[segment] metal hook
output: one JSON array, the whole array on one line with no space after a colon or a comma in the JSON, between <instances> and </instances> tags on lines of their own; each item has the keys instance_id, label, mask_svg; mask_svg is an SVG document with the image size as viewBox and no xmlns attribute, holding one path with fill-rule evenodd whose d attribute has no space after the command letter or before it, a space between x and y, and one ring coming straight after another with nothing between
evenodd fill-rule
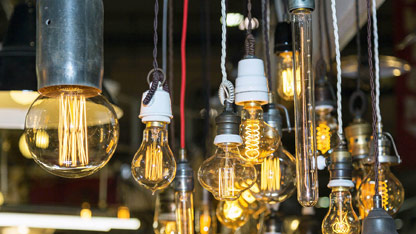
<instances>
[{"instance_id":1,"label":"metal hook","mask_svg":"<svg viewBox=\"0 0 416 234\"><path fill-rule=\"evenodd\" d=\"M283 110L284 110L287 124L287 129L289 133L292 131L291 123L290 121L289 114L287 109L284 105L280 104L276 104L276 106Z\"/></svg>"},{"instance_id":2,"label":"metal hook","mask_svg":"<svg viewBox=\"0 0 416 234\"><path fill-rule=\"evenodd\" d=\"M163 80L161 82L161 86L163 86L166 81L166 76L163 70L164 69L158 68L156 70L154 69L150 70L147 76L147 81L149 85L151 84L150 77L153 73L158 72L162 74Z\"/></svg>"}]
</instances>

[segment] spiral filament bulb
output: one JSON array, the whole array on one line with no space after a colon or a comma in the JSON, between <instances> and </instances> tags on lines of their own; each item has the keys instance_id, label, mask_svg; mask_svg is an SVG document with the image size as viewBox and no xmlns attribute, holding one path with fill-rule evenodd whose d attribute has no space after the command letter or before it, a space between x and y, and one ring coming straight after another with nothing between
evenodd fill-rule
<instances>
[{"instance_id":1,"label":"spiral filament bulb","mask_svg":"<svg viewBox=\"0 0 416 234\"><path fill-rule=\"evenodd\" d=\"M260 156L260 145L259 147L260 141L260 125L259 120L247 120L247 124L245 127L244 137L245 143L245 156L248 158L256 158Z\"/></svg>"},{"instance_id":2,"label":"spiral filament bulb","mask_svg":"<svg viewBox=\"0 0 416 234\"><path fill-rule=\"evenodd\" d=\"M264 160L261 166L261 186L260 186L262 191L271 191L280 190L280 180L281 176L280 167L280 162L279 158L272 157L274 158L268 158Z\"/></svg>"},{"instance_id":3,"label":"spiral filament bulb","mask_svg":"<svg viewBox=\"0 0 416 234\"><path fill-rule=\"evenodd\" d=\"M379 195L381 196L382 200L382 206L386 211L389 207L389 202L388 187L387 182L383 181L379 181ZM365 191L365 194L369 194L370 195L374 194L375 188L375 183L366 183L368 184L363 184L363 191ZM373 201L368 201L371 202Z\"/></svg>"},{"instance_id":4,"label":"spiral filament bulb","mask_svg":"<svg viewBox=\"0 0 416 234\"><path fill-rule=\"evenodd\" d=\"M64 93L61 93L59 97L59 121L58 128L59 150L59 166L65 165L67 167L84 166L89 163L88 148L86 108L86 100L84 95L76 95Z\"/></svg>"},{"instance_id":5,"label":"spiral filament bulb","mask_svg":"<svg viewBox=\"0 0 416 234\"><path fill-rule=\"evenodd\" d=\"M233 197L235 196L233 186L234 188L235 175L234 168L220 168L219 171L219 195L222 197Z\"/></svg>"},{"instance_id":6,"label":"spiral filament bulb","mask_svg":"<svg viewBox=\"0 0 416 234\"><path fill-rule=\"evenodd\" d=\"M330 127L327 124L321 123L316 127L317 141L317 148L323 155L331 149L330 139L331 137L331 131Z\"/></svg>"},{"instance_id":7,"label":"spiral filament bulb","mask_svg":"<svg viewBox=\"0 0 416 234\"><path fill-rule=\"evenodd\" d=\"M339 218L338 216L332 226L333 232L339 234L344 234L349 232L350 230L350 226L348 223L347 218L347 214L342 215L342 213L340 210Z\"/></svg>"}]
</instances>

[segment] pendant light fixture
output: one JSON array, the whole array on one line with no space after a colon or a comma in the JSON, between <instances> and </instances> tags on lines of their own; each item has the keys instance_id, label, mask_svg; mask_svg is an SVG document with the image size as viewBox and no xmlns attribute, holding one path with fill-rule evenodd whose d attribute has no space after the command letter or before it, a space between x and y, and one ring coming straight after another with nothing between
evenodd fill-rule
<instances>
[{"instance_id":1,"label":"pendant light fixture","mask_svg":"<svg viewBox=\"0 0 416 234\"><path fill-rule=\"evenodd\" d=\"M378 137L381 132L381 116L379 106L379 91L378 47L378 40L377 21L375 0L367 0L367 31L368 53L368 59L370 70L370 80L372 101L373 117L372 129L373 131L373 149L374 165L373 163L375 181L373 199L373 206L367 217L363 220L362 227L362 234L378 233L383 234L397 234L393 218L390 216L382 206L382 196L379 192L382 188L380 185L379 170L380 166L379 159L379 142ZM373 23L373 27L375 60L375 70L374 72L373 61L371 31ZM360 189L363 187L364 183L362 183Z\"/></svg>"},{"instance_id":2,"label":"pendant light fixture","mask_svg":"<svg viewBox=\"0 0 416 234\"><path fill-rule=\"evenodd\" d=\"M103 4L101 0L84 1L80 0L71 1L59 0L39 0L37 4L37 31L36 62L39 96L34 102L27 113L25 124L26 141L34 159L42 168L51 173L62 177L77 178L90 175L104 166L114 153L118 142L119 128L117 117L113 107L101 93L103 70ZM49 136L49 145L38 144L38 136Z\"/></svg>"},{"instance_id":3,"label":"pendant light fixture","mask_svg":"<svg viewBox=\"0 0 416 234\"><path fill-rule=\"evenodd\" d=\"M314 88L314 78L312 74L312 12L315 7L314 0L289 0L289 10L291 14L292 30L293 58L294 64L293 75L299 70L299 82L296 81L296 76L293 77L295 90L300 90L300 93L294 92L295 126L295 134L297 186L297 194L299 203L303 206L313 206L317 203L319 195L318 190L317 158L316 151L316 134ZM302 87L297 88L298 84Z\"/></svg>"}]
</instances>

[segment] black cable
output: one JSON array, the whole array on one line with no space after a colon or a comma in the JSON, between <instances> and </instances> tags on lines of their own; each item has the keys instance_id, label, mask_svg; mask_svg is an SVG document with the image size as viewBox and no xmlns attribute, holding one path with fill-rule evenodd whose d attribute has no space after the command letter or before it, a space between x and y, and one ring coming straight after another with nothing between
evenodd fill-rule
<instances>
[{"instance_id":1,"label":"black cable","mask_svg":"<svg viewBox=\"0 0 416 234\"><path fill-rule=\"evenodd\" d=\"M267 14L268 10L270 6L269 0L262 0L262 28L264 41L266 62L266 66L265 67L268 80L268 84L269 92L271 92L272 88L271 89L272 84L271 67L270 49L269 36L269 24Z\"/></svg>"},{"instance_id":2,"label":"black cable","mask_svg":"<svg viewBox=\"0 0 416 234\"><path fill-rule=\"evenodd\" d=\"M325 29L326 39L328 58L328 63L330 64L330 70L331 74L334 74L334 70L333 72L334 66L331 65L332 63L332 53L331 55L332 47L330 33L329 28L330 22L328 19L328 12L327 1L325 0L323 0L324 14L325 25L326 25Z\"/></svg>"},{"instance_id":3,"label":"black cable","mask_svg":"<svg viewBox=\"0 0 416 234\"><path fill-rule=\"evenodd\" d=\"M252 5L251 0L249 0L247 1L248 23L247 32L245 42L245 50L246 56L250 56L250 57L254 56L255 52L255 39L252 33Z\"/></svg>"},{"instance_id":4,"label":"black cable","mask_svg":"<svg viewBox=\"0 0 416 234\"><path fill-rule=\"evenodd\" d=\"M154 35L153 39L154 39L153 60L153 78L151 86L146 96L143 101L143 104L148 105L151 100L159 84L159 82L162 82L164 78L162 74L158 69L157 54L158 35L157 31L158 23L158 19L159 5L158 0L155 0L154 13L155 11L154 23L153 28L154 26ZM165 82L163 85L163 89L168 92L169 91L168 86L169 85Z\"/></svg>"},{"instance_id":5,"label":"black cable","mask_svg":"<svg viewBox=\"0 0 416 234\"><path fill-rule=\"evenodd\" d=\"M357 73L356 90L359 91L360 91L361 78L360 76L361 72L361 50L360 31L360 15L359 0L356 0L355 5L356 3L356 10L355 8L356 18L356 35L357 53Z\"/></svg>"},{"instance_id":6,"label":"black cable","mask_svg":"<svg viewBox=\"0 0 416 234\"><path fill-rule=\"evenodd\" d=\"M173 37L173 1L175 0L168 0L168 54L168 79L170 90L171 103L174 103L174 63L173 65L174 59L174 53L173 46L174 48ZM175 130L175 122L173 117L169 126L170 130L170 141L171 145L172 145L174 149L176 145Z\"/></svg>"},{"instance_id":7,"label":"black cable","mask_svg":"<svg viewBox=\"0 0 416 234\"><path fill-rule=\"evenodd\" d=\"M379 195L379 173L378 169L379 165L378 154L378 145L377 122L375 92L375 85L374 68L373 64L372 43L372 21L371 16L372 18L371 5L371 0L367 0L367 31L368 53L368 57L370 77L371 94L372 102L372 107L373 111L372 116L373 120L372 124L373 134L374 159L375 158L374 162L375 184L375 195Z\"/></svg>"}]
</instances>

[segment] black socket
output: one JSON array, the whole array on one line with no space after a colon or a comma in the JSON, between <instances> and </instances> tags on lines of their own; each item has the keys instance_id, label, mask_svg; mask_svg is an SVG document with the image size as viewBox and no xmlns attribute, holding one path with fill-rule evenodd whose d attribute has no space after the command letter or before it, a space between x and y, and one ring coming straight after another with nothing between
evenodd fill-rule
<instances>
[{"instance_id":1,"label":"black socket","mask_svg":"<svg viewBox=\"0 0 416 234\"><path fill-rule=\"evenodd\" d=\"M330 164L328 167L328 169L330 173L330 179L333 180L351 180L352 178L352 158L350 153L348 152L345 141L341 141L343 142L331 153L330 158Z\"/></svg>"},{"instance_id":2,"label":"black socket","mask_svg":"<svg viewBox=\"0 0 416 234\"><path fill-rule=\"evenodd\" d=\"M239 133L239 129L241 121L241 118L234 112L234 108L232 103L225 101L224 106L224 111L216 118L217 130L217 135L229 134L238 135Z\"/></svg>"},{"instance_id":3,"label":"black socket","mask_svg":"<svg viewBox=\"0 0 416 234\"><path fill-rule=\"evenodd\" d=\"M284 52L291 51L293 50L292 45L292 39L291 24L287 22L279 22L276 27L275 34L275 43L274 52L276 53L280 53Z\"/></svg>"}]
</instances>

